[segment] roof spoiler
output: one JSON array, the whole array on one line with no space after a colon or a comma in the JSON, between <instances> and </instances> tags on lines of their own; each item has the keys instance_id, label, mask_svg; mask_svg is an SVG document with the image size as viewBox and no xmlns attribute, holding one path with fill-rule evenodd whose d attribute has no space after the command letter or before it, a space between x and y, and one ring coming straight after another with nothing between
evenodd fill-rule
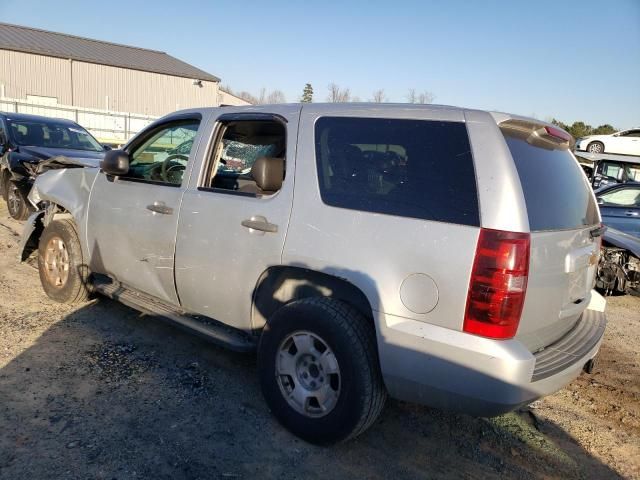
<instances>
[{"instance_id":1,"label":"roof spoiler","mask_svg":"<svg viewBox=\"0 0 640 480\"><path fill-rule=\"evenodd\" d=\"M499 123L500 129L505 133L525 140L529 143L535 146L548 149L567 149L576 143L574 138L566 131L557 127L533 121L520 119L510 119Z\"/></svg>"}]
</instances>

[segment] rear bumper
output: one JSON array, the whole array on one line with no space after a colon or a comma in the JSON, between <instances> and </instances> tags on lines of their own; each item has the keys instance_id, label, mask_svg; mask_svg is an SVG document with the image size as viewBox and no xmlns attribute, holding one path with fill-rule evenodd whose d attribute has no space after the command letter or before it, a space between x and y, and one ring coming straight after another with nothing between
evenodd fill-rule
<instances>
[{"instance_id":1,"label":"rear bumper","mask_svg":"<svg viewBox=\"0 0 640 480\"><path fill-rule=\"evenodd\" d=\"M386 386L391 396L398 399L480 416L494 416L510 411L563 388L581 373L584 365L598 353L607 321L604 312L587 310L573 329L557 342L535 355L530 352L518 340L495 341L415 321L380 313L378 317L378 345L382 372Z\"/></svg>"}]
</instances>

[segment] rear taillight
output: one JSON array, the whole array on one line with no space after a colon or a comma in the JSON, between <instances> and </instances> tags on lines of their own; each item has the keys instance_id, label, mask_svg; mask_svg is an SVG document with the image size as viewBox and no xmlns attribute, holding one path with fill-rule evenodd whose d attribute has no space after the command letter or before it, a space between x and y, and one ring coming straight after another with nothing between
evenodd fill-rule
<instances>
[{"instance_id":1,"label":"rear taillight","mask_svg":"<svg viewBox=\"0 0 640 480\"><path fill-rule=\"evenodd\" d=\"M486 229L481 228L469 288L463 330L466 332L496 339L508 339L515 335L520 321L527 285L529 265L530 234Z\"/></svg>"}]
</instances>

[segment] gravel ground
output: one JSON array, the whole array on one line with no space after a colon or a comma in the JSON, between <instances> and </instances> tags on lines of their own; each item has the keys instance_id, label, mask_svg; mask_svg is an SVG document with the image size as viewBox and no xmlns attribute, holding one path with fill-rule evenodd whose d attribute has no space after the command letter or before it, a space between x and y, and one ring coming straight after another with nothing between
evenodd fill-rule
<instances>
[{"instance_id":1,"label":"gravel ground","mask_svg":"<svg viewBox=\"0 0 640 480\"><path fill-rule=\"evenodd\" d=\"M254 356L230 353L112 301L101 298L77 307L54 304L43 295L35 268L16 261L19 224L8 218L3 201L0 205L0 479L78 478L116 479L305 478L595 478L640 478L640 297L613 297L608 302L609 325L595 374L581 376L567 388L520 411L492 419L482 419L391 401L379 422L356 441L330 448L313 447L285 432L269 414L258 388Z\"/></svg>"}]
</instances>

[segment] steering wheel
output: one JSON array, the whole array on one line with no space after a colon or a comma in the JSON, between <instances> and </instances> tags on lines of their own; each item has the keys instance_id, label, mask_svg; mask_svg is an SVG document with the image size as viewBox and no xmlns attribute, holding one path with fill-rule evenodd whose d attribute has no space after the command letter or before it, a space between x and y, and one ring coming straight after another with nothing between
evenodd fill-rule
<instances>
[{"instance_id":1,"label":"steering wheel","mask_svg":"<svg viewBox=\"0 0 640 480\"><path fill-rule=\"evenodd\" d=\"M168 177L172 170L180 167L183 171L186 167L184 165L177 163L170 165L172 161L177 159L184 160L186 163L188 160L188 156L180 154L173 154L165 158L161 166L161 176L164 182L170 182Z\"/></svg>"}]
</instances>

